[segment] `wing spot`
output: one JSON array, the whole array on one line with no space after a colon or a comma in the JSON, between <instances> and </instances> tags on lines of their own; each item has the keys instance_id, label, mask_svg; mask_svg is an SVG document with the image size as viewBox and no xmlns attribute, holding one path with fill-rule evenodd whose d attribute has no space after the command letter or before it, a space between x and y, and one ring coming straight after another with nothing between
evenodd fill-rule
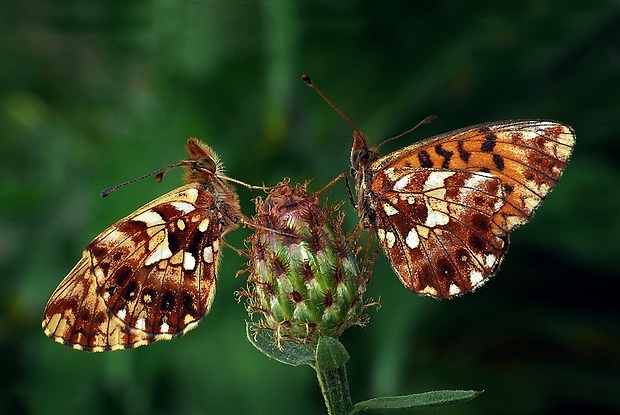
<instances>
[{"instance_id":1,"label":"wing spot","mask_svg":"<svg viewBox=\"0 0 620 415\"><path fill-rule=\"evenodd\" d=\"M449 221L449 216L442 212L434 210L429 210L425 222L425 226L431 228L440 225L446 225Z\"/></svg>"},{"instance_id":2,"label":"wing spot","mask_svg":"<svg viewBox=\"0 0 620 415\"><path fill-rule=\"evenodd\" d=\"M458 260L462 263L467 263L468 259L468 254L466 250L464 249L458 249L455 255Z\"/></svg>"},{"instance_id":3,"label":"wing spot","mask_svg":"<svg viewBox=\"0 0 620 415\"><path fill-rule=\"evenodd\" d=\"M145 318L139 318L136 322L136 328L140 330L144 330L146 327L146 322Z\"/></svg>"},{"instance_id":4,"label":"wing spot","mask_svg":"<svg viewBox=\"0 0 620 415\"><path fill-rule=\"evenodd\" d=\"M153 301L153 294L151 290L149 289L145 289L142 298L142 300L145 305L150 305Z\"/></svg>"},{"instance_id":5,"label":"wing spot","mask_svg":"<svg viewBox=\"0 0 620 415\"><path fill-rule=\"evenodd\" d=\"M469 278L472 285L472 287L474 287L480 284L484 281L484 277L480 271L478 270L472 270L469 275Z\"/></svg>"},{"instance_id":6,"label":"wing spot","mask_svg":"<svg viewBox=\"0 0 620 415\"><path fill-rule=\"evenodd\" d=\"M195 304L193 296L189 293L184 291L182 297L183 301L183 305L185 312L193 317L197 317L199 315L198 314L194 307Z\"/></svg>"},{"instance_id":7,"label":"wing spot","mask_svg":"<svg viewBox=\"0 0 620 415\"><path fill-rule=\"evenodd\" d=\"M450 277L454 274L454 270L450 262L445 258L440 258L437 262L436 264L438 269L442 275L446 277Z\"/></svg>"},{"instance_id":8,"label":"wing spot","mask_svg":"<svg viewBox=\"0 0 620 415\"><path fill-rule=\"evenodd\" d=\"M198 226L198 228L199 232L203 233L207 230L210 223L210 222L209 218L206 218L200 222Z\"/></svg>"},{"instance_id":9,"label":"wing spot","mask_svg":"<svg viewBox=\"0 0 620 415\"><path fill-rule=\"evenodd\" d=\"M385 212L388 216L392 216L397 214L398 213L399 213L398 209L397 209L392 205L388 203L383 203L382 205Z\"/></svg>"},{"instance_id":10,"label":"wing spot","mask_svg":"<svg viewBox=\"0 0 620 415\"><path fill-rule=\"evenodd\" d=\"M169 311L173 309L175 304L175 301L174 296L171 291L166 291L162 298L162 302L161 309L165 311Z\"/></svg>"},{"instance_id":11,"label":"wing spot","mask_svg":"<svg viewBox=\"0 0 620 415\"><path fill-rule=\"evenodd\" d=\"M141 222L145 224L149 227L166 224L162 216L156 212L152 210L148 210L141 213L132 218L132 221L136 222Z\"/></svg>"},{"instance_id":12,"label":"wing spot","mask_svg":"<svg viewBox=\"0 0 620 415\"><path fill-rule=\"evenodd\" d=\"M101 267L97 266L95 267L94 268L94 274L97 279L101 279L105 278L105 275Z\"/></svg>"},{"instance_id":13,"label":"wing spot","mask_svg":"<svg viewBox=\"0 0 620 415\"><path fill-rule=\"evenodd\" d=\"M460 287L459 287L455 284L450 284L449 288L449 292L450 296L454 296L459 294L461 291Z\"/></svg>"},{"instance_id":14,"label":"wing spot","mask_svg":"<svg viewBox=\"0 0 620 415\"><path fill-rule=\"evenodd\" d=\"M405 175L396 181L396 182L393 186L393 190L397 192L401 192L407 188L409 184L411 179L411 175Z\"/></svg>"},{"instance_id":15,"label":"wing spot","mask_svg":"<svg viewBox=\"0 0 620 415\"><path fill-rule=\"evenodd\" d=\"M152 265L162 260L170 258L173 255L169 245L168 240L167 234L164 234L163 240L157 240L153 238L149 241L149 245L151 245L151 241L155 246L148 248L153 250L147 258L144 263L147 267L148 266Z\"/></svg>"},{"instance_id":16,"label":"wing spot","mask_svg":"<svg viewBox=\"0 0 620 415\"><path fill-rule=\"evenodd\" d=\"M475 235L470 235L469 239L468 237L468 242L471 247L475 250L481 252L485 247L486 246L484 242L479 236Z\"/></svg>"},{"instance_id":17,"label":"wing spot","mask_svg":"<svg viewBox=\"0 0 620 415\"><path fill-rule=\"evenodd\" d=\"M185 214L189 213L195 210L195 206L191 204L186 202L175 201L170 203L173 207L179 211L183 212Z\"/></svg>"},{"instance_id":18,"label":"wing spot","mask_svg":"<svg viewBox=\"0 0 620 415\"><path fill-rule=\"evenodd\" d=\"M498 154L493 154L493 162L498 170L500 171L504 170L505 164L504 165L504 160L502 156Z\"/></svg>"},{"instance_id":19,"label":"wing spot","mask_svg":"<svg viewBox=\"0 0 620 415\"><path fill-rule=\"evenodd\" d=\"M487 232L490 228L490 226L489 219L485 216L481 214L478 214L473 216L472 221L472 225L478 230L482 232Z\"/></svg>"},{"instance_id":20,"label":"wing spot","mask_svg":"<svg viewBox=\"0 0 620 415\"><path fill-rule=\"evenodd\" d=\"M127 251L126 253L125 250L118 248L114 253L112 257L112 262L119 262L127 255Z\"/></svg>"},{"instance_id":21,"label":"wing spot","mask_svg":"<svg viewBox=\"0 0 620 415\"><path fill-rule=\"evenodd\" d=\"M457 173L453 171L432 171L428 176L423 186L423 191L426 192L433 189L440 189L445 187L445 180L450 177Z\"/></svg>"},{"instance_id":22,"label":"wing spot","mask_svg":"<svg viewBox=\"0 0 620 415\"><path fill-rule=\"evenodd\" d=\"M497 258L496 257L496 256L492 254L488 254L486 257L486 266L489 268L493 268L496 263Z\"/></svg>"},{"instance_id":23,"label":"wing spot","mask_svg":"<svg viewBox=\"0 0 620 415\"><path fill-rule=\"evenodd\" d=\"M408 233L406 238L405 241L407 245L410 249L416 249L419 245L420 242L418 233L413 229L411 229Z\"/></svg>"},{"instance_id":24,"label":"wing spot","mask_svg":"<svg viewBox=\"0 0 620 415\"><path fill-rule=\"evenodd\" d=\"M114 279L115 281L117 286L120 286L124 284L132 273L132 269L128 266L124 265L115 271L114 275Z\"/></svg>"},{"instance_id":25,"label":"wing spot","mask_svg":"<svg viewBox=\"0 0 620 415\"><path fill-rule=\"evenodd\" d=\"M433 167L433 163L428 152L424 150L422 150L417 153L418 159L420 163L420 166L424 168L429 168Z\"/></svg>"},{"instance_id":26,"label":"wing spot","mask_svg":"<svg viewBox=\"0 0 620 415\"><path fill-rule=\"evenodd\" d=\"M429 285L430 286L427 286L421 290L420 289L420 294L424 295L428 295L433 297L437 297L438 295L437 290L433 287Z\"/></svg>"},{"instance_id":27,"label":"wing spot","mask_svg":"<svg viewBox=\"0 0 620 415\"><path fill-rule=\"evenodd\" d=\"M497 136L493 133L491 132L487 134L486 135L481 147L481 151L489 153L493 151L496 144Z\"/></svg>"},{"instance_id":28,"label":"wing spot","mask_svg":"<svg viewBox=\"0 0 620 415\"><path fill-rule=\"evenodd\" d=\"M203 253L203 259L206 263L210 263L209 264L214 262L214 255L213 246L208 246L204 248Z\"/></svg>"},{"instance_id":29,"label":"wing spot","mask_svg":"<svg viewBox=\"0 0 620 415\"><path fill-rule=\"evenodd\" d=\"M125 293L125 299L128 301L132 300L135 297L136 293L137 285L136 281L131 281L127 286Z\"/></svg>"},{"instance_id":30,"label":"wing spot","mask_svg":"<svg viewBox=\"0 0 620 415\"><path fill-rule=\"evenodd\" d=\"M468 163L471 155L471 153L465 150L463 146L464 142L463 140L458 140L457 144L457 148L459 155L460 159L466 163Z\"/></svg>"},{"instance_id":31,"label":"wing spot","mask_svg":"<svg viewBox=\"0 0 620 415\"><path fill-rule=\"evenodd\" d=\"M124 309L120 309L117 313L117 317L122 320L124 320L127 314L127 313L126 309L122 308Z\"/></svg>"},{"instance_id":32,"label":"wing spot","mask_svg":"<svg viewBox=\"0 0 620 415\"><path fill-rule=\"evenodd\" d=\"M445 169L449 168L450 164L450 161L454 153L452 151L446 150L440 145L442 144L436 144L434 148L435 152L444 159L442 163L441 167Z\"/></svg>"},{"instance_id":33,"label":"wing spot","mask_svg":"<svg viewBox=\"0 0 620 415\"><path fill-rule=\"evenodd\" d=\"M385 239L385 230L382 228L377 228L376 230L378 239L381 241L384 241Z\"/></svg>"},{"instance_id":34,"label":"wing spot","mask_svg":"<svg viewBox=\"0 0 620 415\"><path fill-rule=\"evenodd\" d=\"M192 254L191 252L184 252L183 261L183 266L184 270L189 271L193 271L195 268L196 264L196 260Z\"/></svg>"}]
</instances>

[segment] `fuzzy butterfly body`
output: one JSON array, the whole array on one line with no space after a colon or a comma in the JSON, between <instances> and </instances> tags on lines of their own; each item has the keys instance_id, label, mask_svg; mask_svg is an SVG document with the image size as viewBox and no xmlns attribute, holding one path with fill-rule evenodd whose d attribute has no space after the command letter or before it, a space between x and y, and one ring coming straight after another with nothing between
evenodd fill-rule
<instances>
[{"instance_id":1,"label":"fuzzy butterfly body","mask_svg":"<svg viewBox=\"0 0 620 415\"><path fill-rule=\"evenodd\" d=\"M190 138L187 146L190 158L181 162L186 168L186 184L156 199L117 222L97 236L86 248L81 259L60 284L51 297L44 312L43 327L45 333L56 341L80 350L96 352L100 351L133 348L159 340L167 340L182 335L196 326L209 309L215 293L216 274L223 235L236 227L241 216L237 194L224 180L223 168L216 154L207 146L196 139Z\"/></svg>"},{"instance_id":2,"label":"fuzzy butterfly body","mask_svg":"<svg viewBox=\"0 0 620 415\"><path fill-rule=\"evenodd\" d=\"M379 241L394 270L405 286L416 293L437 298L449 298L474 290L495 274L508 247L508 234L512 229L526 222L560 177L574 146L575 134L570 127L554 121L538 120L518 120L486 123L439 135L414 144L379 158L375 149L369 149L364 135L355 129L351 160L352 171L355 175L358 198L357 208L366 227L374 228Z\"/></svg>"}]
</instances>

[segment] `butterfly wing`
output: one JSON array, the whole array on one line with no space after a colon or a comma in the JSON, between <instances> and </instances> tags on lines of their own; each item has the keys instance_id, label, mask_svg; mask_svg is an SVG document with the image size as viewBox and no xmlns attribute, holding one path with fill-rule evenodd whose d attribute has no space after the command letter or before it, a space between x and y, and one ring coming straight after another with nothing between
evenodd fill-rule
<instances>
[{"instance_id":1,"label":"butterfly wing","mask_svg":"<svg viewBox=\"0 0 620 415\"><path fill-rule=\"evenodd\" d=\"M497 233L507 232L526 221L559 179L575 145L575 134L571 127L554 121L542 120L510 120L482 124L446 133L414 144L380 158L371 165L371 171L376 172L389 167L414 167L487 172L498 178L502 184L505 202L501 209L496 213L493 222Z\"/></svg>"},{"instance_id":2,"label":"butterfly wing","mask_svg":"<svg viewBox=\"0 0 620 415\"><path fill-rule=\"evenodd\" d=\"M570 127L554 121L524 120L486 123L440 135L409 146L378 159L368 166L364 175L368 180L361 183L364 215L375 229L379 240L392 266L404 284L414 292L439 298L452 297L472 290L481 285L496 272L508 245L508 232L526 221L560 177L575 144L575 133Z\"/></svg>"},{"instance_id":3,"label":"butterfly wing","mask_svg":"<svg viewBox=\"0 0 620 415\"><path fill-rule=\"evenodd\" d=\"M507 248L507 238L505 234L497 235L492 229L494 215L504 206L503 194L500 181L488 173L399 167L380 171L372 184L371 191L378 196L375 202L375 228L379 241L393 268L405 286L417 293L438 298L446 298L470 291L481 285L496 271Z\"/></svg>"},{"instance_id":4,"label":"butterfly wing","mask_svg":"<svg viewBox=\"0 0 620 415\"><path fill-rule=\"evenodd\" d=\"M159 340L167 340L180 335L195 327L208 310L215 293L216 273L221 237L233 227L221 217L221 210L216 208L216 200L198 183L190 183L156 199L116 223L96 237L86 248L81 259L60 284L51 297L44 312L43 329L48 336L59 342L81 350L98 351L132 348Z\"/></svg>"}]
</instances>

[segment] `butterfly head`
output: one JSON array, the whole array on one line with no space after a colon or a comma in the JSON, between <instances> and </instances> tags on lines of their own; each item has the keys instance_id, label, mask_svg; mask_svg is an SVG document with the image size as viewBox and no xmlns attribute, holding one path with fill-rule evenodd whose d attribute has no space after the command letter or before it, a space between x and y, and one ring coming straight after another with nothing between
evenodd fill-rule
<instances>
[{"instance_id":1,"label":"butterfly head","mask_svg":"<svg viewBox=\"0 0 620 415\"><path fill-rule=\"evenodd\" d=\"M368 148L367 140L361 131L354 129L353 138L353 143L350 156L351 168L351 173L353 177L356 177L358 172L365 166L371 163L378 158L378 154L375 148Z\"/></svg>"},{"instance_id":2,"label":"butterfly head","mask_svg":"<svg viewBox=\"0 0 620 415\"><path fill-rule=\"evenodd\" d=\"M195 138L191 137L187 143L187 150L190 156L190 159L186 160L185 165L187 170L186 175L186 180L189 182L200 180L208 179L214 176L221 177L224 175L224 168L222 163L217 155L209 146Z\"/></svg>"}]
</instances>

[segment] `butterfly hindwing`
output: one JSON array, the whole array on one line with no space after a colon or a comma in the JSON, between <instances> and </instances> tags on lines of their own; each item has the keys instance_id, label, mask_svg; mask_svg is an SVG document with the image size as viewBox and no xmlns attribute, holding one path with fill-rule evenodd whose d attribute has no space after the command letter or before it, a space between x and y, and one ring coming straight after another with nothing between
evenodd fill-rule
<instances>
[{"instance_id":1,"label":"butterfly hindwing","mask_svg":"<svg viewBox=\"0 0 620 415\"><path fill-rule=\"evenodd\" d=\"M390 168L378 173L370 188L378 195L374 210L380 212L376 216L375 229L380 243L395 271L405 286L413 291L437 297L446 297L473 290L495 272L507 247L507 236L495 234L492 230L494 214L500 210L504 203L501 182L488 173L414 168Z\"/></svg>"}]
</instances>

